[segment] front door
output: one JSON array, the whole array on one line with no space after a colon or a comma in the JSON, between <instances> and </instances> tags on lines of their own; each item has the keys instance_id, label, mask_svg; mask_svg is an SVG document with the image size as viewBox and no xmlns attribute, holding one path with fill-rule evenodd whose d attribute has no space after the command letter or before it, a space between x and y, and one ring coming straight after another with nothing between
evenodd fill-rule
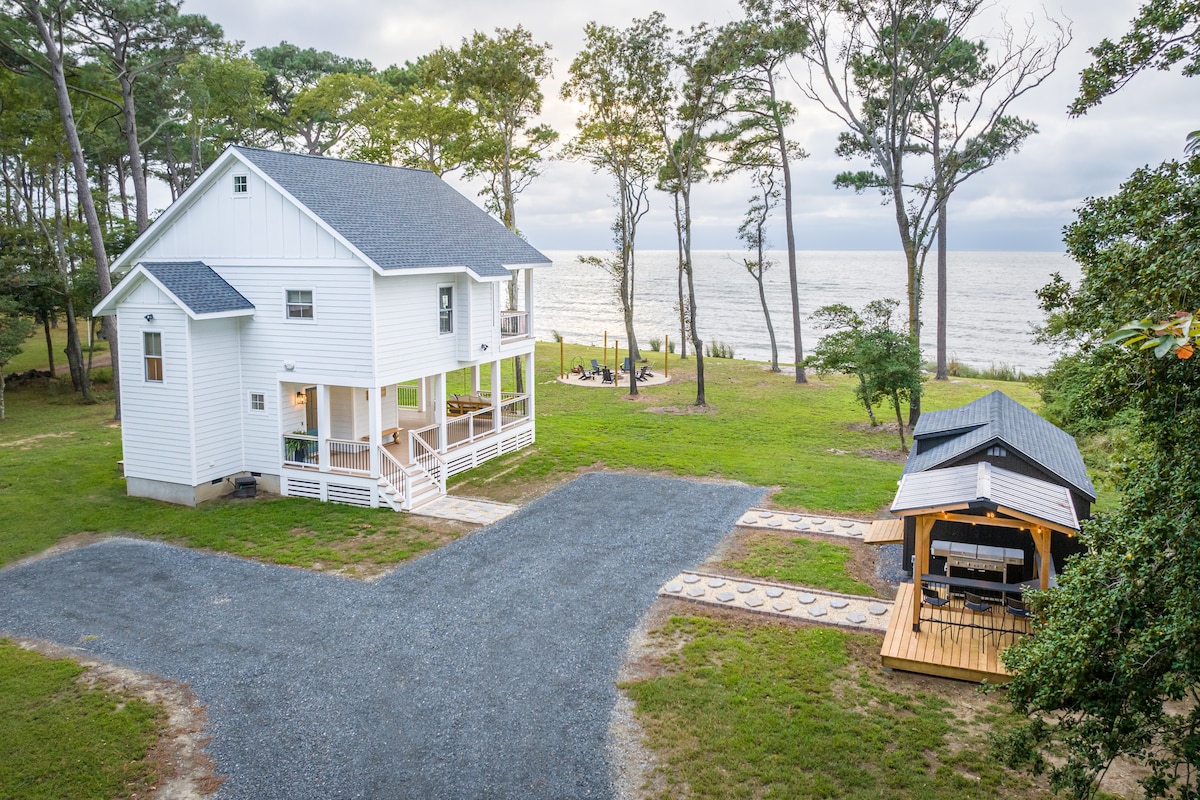
<instances>
[{"instance_id":1,"label":"front door","mask_svg":"<svg viewBox=\"0 0 1200 800\"><path fill-rule=\"evenodd\" d=\"M305 409L307 434L311 436L318 436L318 417L317 394L316 387L309 387L305 389Z\"/></svg>"}]
</instances>

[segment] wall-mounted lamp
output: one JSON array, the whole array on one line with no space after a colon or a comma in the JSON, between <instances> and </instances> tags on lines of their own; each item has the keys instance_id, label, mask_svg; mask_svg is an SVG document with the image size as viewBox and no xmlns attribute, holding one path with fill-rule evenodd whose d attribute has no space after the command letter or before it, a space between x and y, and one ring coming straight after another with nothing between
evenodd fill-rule
<instances>
[{"instance_id":1,"label":"wall-mounted lamp","mask_svg":"<svg viewBox=\"0 0 1200 800\"><path fill-rule=\"evenodd\" d=\"M486 343L482 343L480 347L481 351L487 351L489 347L490 346Z\"/></svg>"},{"instance_id":2,"label":"wall-mounted lamp","mask_svg":"<svg viewBox=\"0 0 1200 800\"><path fill-rule=\"evenodd\" d=\"M302 391L297 391L295 394L295 403L298 405L306 405L306 394Z\"/></svg>"},{"instance_id":3,"label":"wall-mounted lamp","mask_svg":"<svg viewBox=\"0 0 1200 800\"><path fill-rule=\"evenodd\" d=\"M154 319L154 315L151 313L149 313L144 316L145 321L148 322L152 322Z\"/></svg>"}]
</instances>

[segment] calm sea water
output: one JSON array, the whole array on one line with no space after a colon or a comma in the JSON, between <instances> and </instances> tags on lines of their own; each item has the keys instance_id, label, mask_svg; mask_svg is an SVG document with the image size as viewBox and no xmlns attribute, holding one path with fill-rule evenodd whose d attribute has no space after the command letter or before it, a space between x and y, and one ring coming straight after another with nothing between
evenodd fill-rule
<instances>
[{"instance_id":1,"label":"calm sea water","mask_svg":"<svg viewBox=\"0 0 1200 800\"><path fill-rule=\"evenodd\" d=\"M1081 269L1064 254L1045 252L951 252L948 259L948 350L952 358L979 368L1004 363L1029 373L1044 371L1058 354L1033 343L1031 327L1043 319L1034 293L1057 271L1070 281L1078 281ZM614 338L624 339L624 326L613 278L601 269L579 263L576 256L604 254L551 251L554 267L537 272L536 338L550 340L556 330L569 343L600 345L607 329L610 346ZM732 346L737 358L770 361L770 345L755 282L742 265L739 251L700 251L693 254L700 335L705 342L720 341ZM815 309L838 301L860 309L869 300L892 297L903 302L906 282L903 254L883 251L812 251L797 253L805 354L818 342L820 332L809 326L808 318ZM675 251L639 251L635 293L635 326L640 346L648 350L650 337L678 339L676 269L677 257ZM786 253L773 252L776 265L767 272L766 291L782 364L792 360ZM935 269L933 253L928 260L921 349L930 361L935 353Z\"/></svg>"}]
</instances>

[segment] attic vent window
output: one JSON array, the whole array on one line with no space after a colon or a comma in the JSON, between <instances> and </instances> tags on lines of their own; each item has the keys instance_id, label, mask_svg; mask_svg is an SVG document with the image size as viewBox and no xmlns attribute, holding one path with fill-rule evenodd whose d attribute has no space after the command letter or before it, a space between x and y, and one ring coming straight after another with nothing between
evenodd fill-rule
<instances>
[{"instance_id":1,"label":"attic vent window","mask_svg":"<svg viewBox=\"0 0 1200 800\"><path fill-rule=\"evenodd\" d=\"M233 190L234 194L248 194L248 177L245 175L235 175L233 178Z\"/></svg>"},{"instance_id":2,"label":"attic vent window","mask_svg":"<svg viewBox=\"0 0 1200 800\"><path fill-rule=\"evenodd\" d=\"M992 446L987 451L987 456L1004 457L1008 456L1006 449L1001 446Z\"/></svg>"}]
</instances>

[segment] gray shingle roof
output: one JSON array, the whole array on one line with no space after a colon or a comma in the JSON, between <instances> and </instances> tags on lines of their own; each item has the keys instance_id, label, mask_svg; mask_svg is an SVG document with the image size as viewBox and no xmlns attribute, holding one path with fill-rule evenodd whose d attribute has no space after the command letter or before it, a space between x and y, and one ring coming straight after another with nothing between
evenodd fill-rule
<instances>
[{"instance_id":1,"label":"gray shingle roof","mask_svg":"<svg viewBox=\"0 0 1200 800\"><path fill-rule=\"evenodd\" d=\"M466 267L480 277L507 277L511 274L501 265L550 263L550 260L431 172L337 159L241 147L237 151L318 216L384 271L437 267Z\"/></svg>"},{"instance_id":2,"label":"gray shingle roof","mask_svg":"<svg viewBox=\"0 0 1200 800\"><path fill-rule=\"evenodd\" d=\"M893 513L965 503L980 504L987 508L1002 507L1076 530L1080 528L1069 490L1065 487L1003 469L986 462L976 464L904 474L891 508Z\"/></svg>"},{"instance_id":3,"label":"gray shingle roof","mask_svg":"<svg viewBox=\"0 0 1200 800\"><path fill-rule=\"evenodd\" d=\"M903 471L905 475L930 470L995 443L1000 443L1051 474L1055 475L1094 500L1096 493L1073 437L999 391L995 391L982 398L959 408L922 414L913 433L914 445Z\"/></svg>"},{"instance_id":4,"label":"gray shingle roof","mask_svg":"<svg viewBox=\"0 0 1200 800\"><path fill-rule=\"evenodd\" d=\"M159 281L194 313L198 315L212 314L255 309L254 305L207 265L198 261L186 262L142 262L141 266Z\"/></svg>"}]
</instances>

